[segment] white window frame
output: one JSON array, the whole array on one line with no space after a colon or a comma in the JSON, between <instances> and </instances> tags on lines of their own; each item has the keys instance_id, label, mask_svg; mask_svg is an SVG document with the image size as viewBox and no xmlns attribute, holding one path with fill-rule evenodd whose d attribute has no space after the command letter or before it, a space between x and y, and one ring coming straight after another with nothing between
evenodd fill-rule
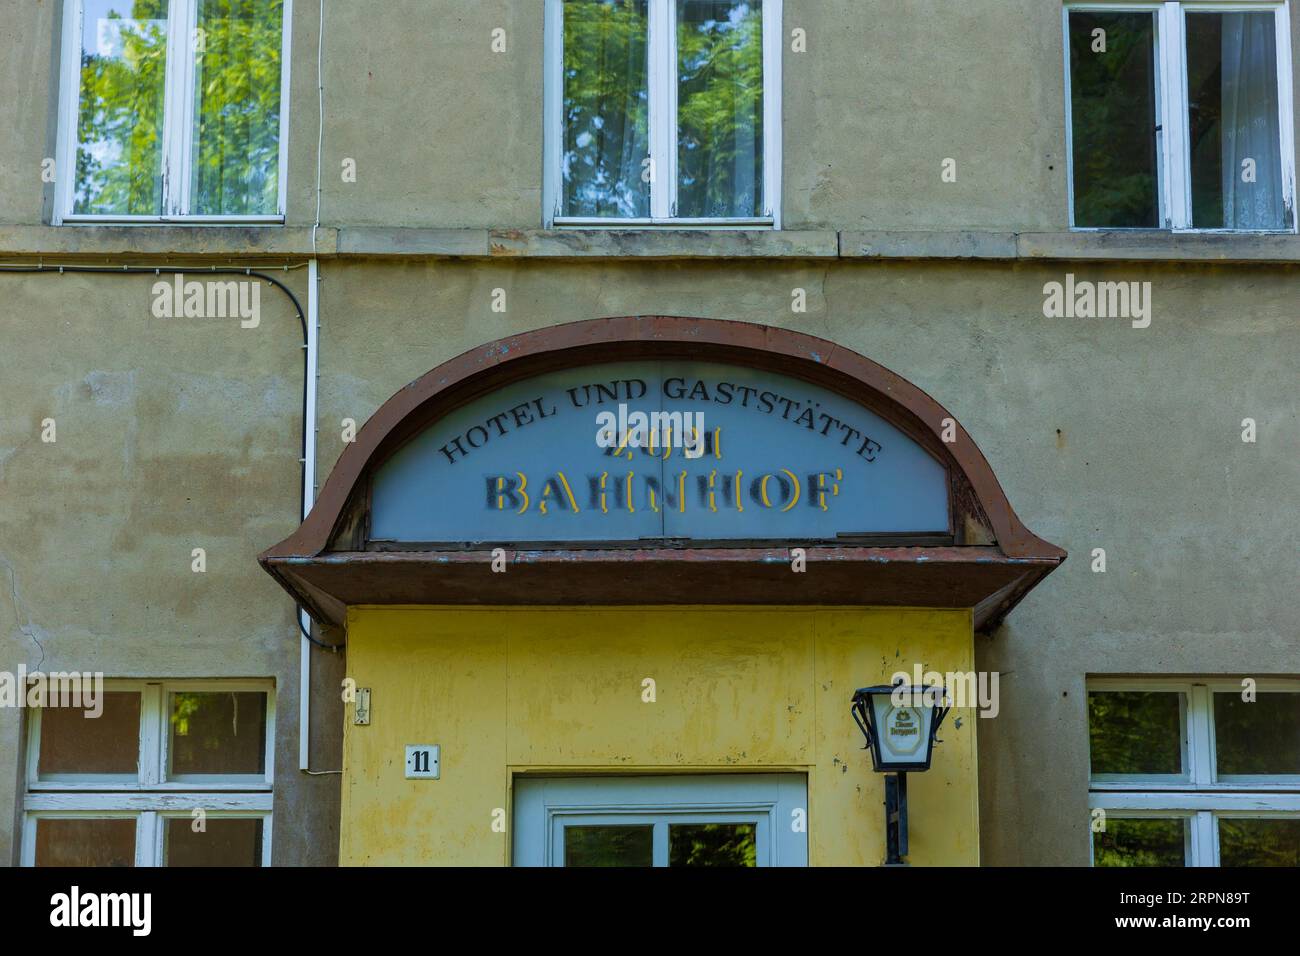
<instances>
[{"instance_id":1,"label":"white window frame","mask_svg":"<svg viewBox=\"0 0 1300 956\"><path fill-rule=\"evenodd\" d=\"M282 34L277 213L261 215L198 215L190 214L191 160L194 137L194 60L190 38L197 20L197 0L169 0L165 102L162 143L163 211L157 215L74 214L73 209L76 181L77 130L79 113L81 45L84 0L65 0L61 49L61 75L58 125L57 170L53 224L103 224L141 225L174 223L222 225L236 223L282 224L285 220L287 191L292 8L293 0L284 0Z\"/></svg>"},{"instance_id":2,"label":"white window frame","mask_svg":"<svg viewBox=\"0 0 1300 956\"><path fill-rule=\"evenodd\" d=\"M807 866L808 849L807 831L795 831L790 824L796 811L808 809L807 778L803 773L776 772L772 773L723 773L684 775L641 774L624 776L552 777L515 776L513 783L512 806L515 824L511 852L512 866L564 866L564 829L569 826L612 825L652 825L652 867L669 866L669 826L675 823L748 823L755 824L756 866Z\"/></svg>"},{"instance_id":3,"label":"white window frame","mask_svg":"<svg viewBox=\"0 0 1300 956\"><path fill-rule=\"evenodd\" d=\"M1063 8L1067 186L1070 230L1085 232L1120 231L1155 231L1145 227L1094 227L1075 224L1073 125L1069 19L1071 12L1148 12L1155 15L1154 43L1156 119L1160 128L1156 135L1158 193L1160 229L1173 232L1238 235L1295 234L1300 227L1296 206L1295 144L1292 89L1293 75L1290 33L1289 0L1243 0L1139 2L1105 2L1066 3ZM1284 206L1291 217L1291 227L1281 230L1253 230L1193 227L1192 214L1185 19L1187 12L1253 12L1272 11L1275 17L1281 175Z\"/></svg>"},{"instance_id":4,"label":"white window frame","mask_svg":"<svg viewBox=\"0 0 1300 956\"><path fill-rule=\"evenodd\" d=\"M141 695L138 770L134 778L108 774L82 774L43 780L38 777L42 707L29 710L27 725L23 836L20 861L23 866L35 866L36 828L39 819L76 817L92 819L129 818L137 820L135 866L165 866L164 819L176 817L189 818L196 807L203 808L208 818L252 818L262 820L262 866L270 866L271 857L276 693L271 680L168 680L158 681L105 679L103 689L107 692L136 692ZM266 695L265 772L257 775L223 774L168 777L168 698L172 692L258 692Z\"/></svg>"},{"instance_id":5,"label":"white window frame","mask_svg":"<svg viewBox=\"0 0 1300 956\"><path fill-rule=\"evenodd\" d=\"M675 0L648 0L647 72L650 154L652 175L649 217L577 217L561 215L563 132L563 0L545 0L543 224L545 228L568 227L578 228L781 229L781 132L782 0L753 0L761 3L763 60L763 216L747 218L688 218L675 216L678 186L677 165L677 65Z\"/></svg>"},{"instance_id":6,"label":"white window frame","mask_svg":"<svg viewBox=\"0 0 1300 956\"><path fill-rule=\"evenodd\" d=\"M25 814L20 866L35 867L36 832L38 820L68 818L97 819L135 819L136 825L134 866L139 867L166 867L165 828L163 821L175 818L191 820L196 801L194 797L171 796L166 804L147 809L124 809L110 801L102 801L104 809L65 809L49 808L29 811ZM264 807L248 806L245 800L236 809L228 810L212 805L205 797L202 806L207 821L223 819L256 819L262 821L261 867L272 866L271 848L272 826L271 800L268 794L263 801Z\"/></svg>"},{"instance_id":7,"label":"white window frame","mask_svg":"<svg viewBox=\"0 0 1300 956\"><path fill-rule=\"evenodd\" d=\"M1300 819L1300 774L1257 775L1219 778L1215 765L1213 698L1214 693L1242 693L1241 681L1215 678L1198 681L1147 679L1100 678L1087 680L1086 691L1147 691L1180 693L1183 697L1182 717L1183 775L1093 775L1089 767L1089 809L1104 809L1106 819L1158 818L1187 820L1185 858L1187 866L1219 867L1218 820L1226 817L1276 819ZM1300 693L1300 680L1257 680L1257 693ZM1093 838L1089 832L1090 862L1093 858Z\"/></svg>"}]
</instances>

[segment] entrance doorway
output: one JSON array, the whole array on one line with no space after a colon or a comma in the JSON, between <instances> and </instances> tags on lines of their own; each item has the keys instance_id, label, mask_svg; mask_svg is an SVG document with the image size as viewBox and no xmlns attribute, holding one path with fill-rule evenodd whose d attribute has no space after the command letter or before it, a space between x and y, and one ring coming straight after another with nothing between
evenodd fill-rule
<instances>
[{"instance_id":1,"label":"entrance doorway","mask_svg":"<svg viewBox=\"0 0 1300 956\"><path fill-rule=\"evenodd\" d=\"M730 867L807 865L807 777L802 774L713 774L693 776L515 778L514 866Z\"/></svg>"}]
</instances>

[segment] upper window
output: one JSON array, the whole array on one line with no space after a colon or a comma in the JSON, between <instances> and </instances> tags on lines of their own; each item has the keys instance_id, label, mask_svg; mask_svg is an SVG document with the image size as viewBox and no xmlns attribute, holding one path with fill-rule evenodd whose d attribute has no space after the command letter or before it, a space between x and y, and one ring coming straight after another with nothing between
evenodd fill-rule
<instances>
[{"instance_id":1,"label":"upper window","mask_svg":"<svg viewBox=\"0 0 1300 956\"><path fill-rule=\"evenodd\" d=\"M283 91L287 89L289 0L67 0L65 12L56 221L156 221L186 218L222 221L282 220L286 153Z\"/></svg>"},{"instance_id":2,"label":"upper window","mask_svg":"<svg viewBox=\"0 0 1300 956\"><path fill-rule=\"evenodd\" d=\"M267 682L198 681L164 682L105 680L102 693L91 709L58 706L55 697L29 712L22 863L40 866L269 866L272 814L274 690Z\"/></svg>"},{"instance_id":3,"label":"upper window","mask_svg":"<svg viewBox=\"0 0 1300 956\"><path fill-rule=\"evenodd\" d=\"M1100 866L1300 866L1300 683L1289 681L1180 683L1157 680L1095 680L1088 685L1093 864Z\"/></svg>"},{"instance_id":4,"label":"upper window","mask_svg":"<svg viewBox=\"0 0 1300 956\"><path fill-rule=\"evenodd\" d=\"M1162 3L1070 5L1066 10L1072 227L1080 228L1160 228L1180 230L1294 231L1294 157L1288 15L1286 4L1237 2L1208 4L1168 2Z\"/></svg>"},{"instance_id":5,"label":"upper window","mask_svg":"<svg viewBox=\"0 0 1300 956\"><path fill-rule=\"evenodd\" d=\"M779 152L780 0L547 0L547 40L545 215L546 225L779 225Z\"/></svg>"}]
</instances>

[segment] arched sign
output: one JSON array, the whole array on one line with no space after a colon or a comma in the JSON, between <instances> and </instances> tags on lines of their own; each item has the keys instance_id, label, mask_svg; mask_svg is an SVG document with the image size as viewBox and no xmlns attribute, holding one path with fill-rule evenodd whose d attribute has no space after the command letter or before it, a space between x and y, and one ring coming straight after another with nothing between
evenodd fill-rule
<instances>
[{"instance_id":1,"label":"arched sign","mask_svg":"<svg viewBox=\"0 0 1300 956\"><path fill-rule=\"evenodd\" d=\"M469 604L785 604L971 608L976 629L989 629L1066 557L1064 551L1032 533L1015 514L986 459L952 413L907 379L841 345L786 329L754 323L668 316L626 316L579 321L516 333L456 355L399 389L367 421L341 455L301 527L259 557L266 570L318 621L341 626L352 605Z\"/></svg>"},{"instance_id":2,"label":"arched sign","mask_svg":"<svg viewBox=\"0 0 1300 956\"><path fill-rule=\"evenodd\" d=\"M911 438L869 409L827 389L798 379L730 363L663 360L575 366L518 381L475 399L430 425L380 466L373 475L368 538L376 543L510 543L774 540L827 541L866 535L948 535L953 530L947 469Z\"/></svg>"}]
</instances>

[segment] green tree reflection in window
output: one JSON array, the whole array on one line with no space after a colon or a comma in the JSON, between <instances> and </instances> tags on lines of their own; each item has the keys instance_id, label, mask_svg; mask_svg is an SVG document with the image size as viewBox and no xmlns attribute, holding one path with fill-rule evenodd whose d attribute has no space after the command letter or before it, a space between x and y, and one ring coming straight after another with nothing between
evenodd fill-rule
<instances>
[{"instance_id":1,"label":"green tree reflection in window","mask_svg":"<svg viewBox=\"0 0 1300 956\"><path fill-rule=\"evenodd\" d=\"M182 129L183 116L166 114L169 0L84 0L73 213L96 215L163 215L165 202L178 205L184 175L190 176L189 213L205 215L273 215L278 212L283 12L283 0L198 0L196 30L187 47L171 53L186 57L194 85L193 130ZM172 137L190 137L189 170L173 170L164 184L164 127Z\"/></svg>"},{"instance_id":2,"label":"green tree reflection in window","mask_svg":"<svg viewBox=\"0 0 1300 956\"><path fill-rule=\"evenodd\" d=\"M669 867L756 867L756 828L755 824L709 823L705 824L675 824L670 826Z\"/></svg>"},{"instance_id":3,"label":"green tree reflection in window","mask_svg":"<svg viewBox=\"0 0 1300 956\"><path fill-rule=\"evenodd\" d=\"M1093 832L1094 865L1113 867L1186 866L1185 819L1144 818L1136 819L1107 817L1105 832Z\"/></svg>"},{"instance_id":4,"label":"green tree reflection in window","mask_svg":"<svg viewBox=\"0 0 1300 956\"><path fill-rule=\"evenodd\" d=\"M729 0L678 0L678 217L751 217L763 213L762 181L763 99L762 18L761 3Z\"/></svg>"},{"instance_id":5,"label":"green tree reflection in window","mask_svg":"<svg viewBox=\"0 0 1300 956\"><path fill-rule=\"evenodd\" d=\"M265 746L267 711L267 694L255 691L219 692L209 691L173 692L171 706L170 767L173 774L261 774L265 772Z\"/></svg>"},{"instance_id":6,"label":"green tree reflection in window","mask_svg":"<svg viewBox=\"0 0 1300 956\"><path fill-rule=\"evenodd\" d=\"M1182 772L1182 694L1170 692L1119 691L1090 691L1088 695L1091 774L1178 774Z\"/></svg>"},{"instance_id":7,"label":"green tree reflection in window","mask_svg":"<svg viewBox=\"0 0 1300 956\"><path fill-rule=\"evenodd\" d=\"M162 214L162 149L167 51L167 0L136 0L132 5L120 0L86 0L81 41L80 95L77 125L76 183L74 193L74 212L83 214L154 215Z\"/></svg>"},{"instance_id":8,"label":"green tree reflection in window","mask_svg":"<svg viewBox=\"0 0 1300 956\"><path fill-rule=\"evenodd\" d=\"M199 0L198 21L205 48L195 54L195 132L192 157L192 213L204 215L270 215L277 212L279 159L283 0Z\"/></svg>"}]
</instances>

